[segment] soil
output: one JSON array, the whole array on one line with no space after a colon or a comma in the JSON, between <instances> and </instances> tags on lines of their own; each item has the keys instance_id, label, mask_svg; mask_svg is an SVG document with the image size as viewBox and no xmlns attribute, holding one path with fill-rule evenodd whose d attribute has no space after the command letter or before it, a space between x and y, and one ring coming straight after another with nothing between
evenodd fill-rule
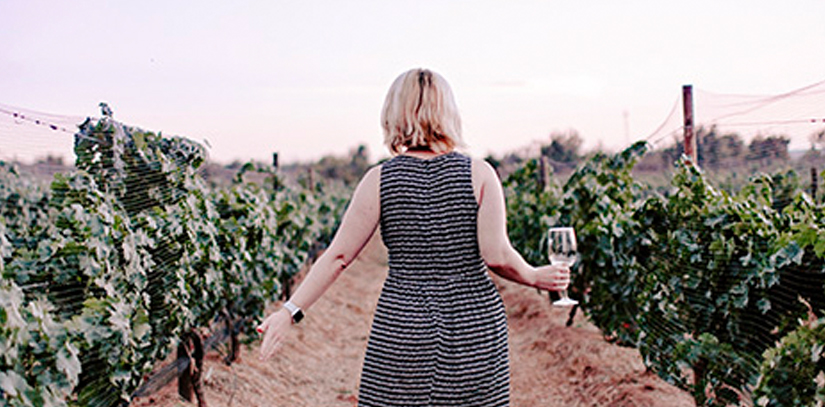
<instances>
[{"instance_id":1,"label":"soil","mask_svg":"<svg viewBox=\"0 0 825 407\"><path fill-rule=\"evenodd\" d=\"M330 289L307 313L307 317L293 329L281 352L272 360L263 363L257 358L258 343L243 348L240 360L229 366L223 363L221 350L209 352L204 363L205 398L209 406L308 406L351 407L357 405L357 387L372 315L386 274L386 253L377 236ZM665 382L652 373L647 372L638 351L608 343L598 329L579 313L570 328L565 326L569 309L551 306L546 294L493 276L508 311L511 361L511 406L695 406L689 394ZM197 402L187 402L177 395L177 384L173 382L153 395L133 400L134 406L194 406Z\"/></svg>"}]
</instances>

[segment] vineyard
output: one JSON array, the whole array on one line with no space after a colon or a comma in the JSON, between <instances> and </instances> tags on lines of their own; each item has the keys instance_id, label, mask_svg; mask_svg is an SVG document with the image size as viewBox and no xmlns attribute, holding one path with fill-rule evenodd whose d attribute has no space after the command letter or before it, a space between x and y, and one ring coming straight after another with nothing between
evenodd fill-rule
<instances>
[{"instance_id":1,"label":"vineyard","mask_svg":"<svg viewBox=\"0 0 825 407\"><path fill-rule=\"evenodd\" d=\"M814 405L825 401L825 366L822 318L825 307L825 236L822 206L812 201L792 172L756 176L735 196L714 187L699 169L682 161L677 166L669 192L659 195L633 178L632 167L647 150L646 143L637 143L616 156L598 155L579 167L561 187L551 181L544 185L538 160L532 160L505 181L508 191L508 219L511 238L531 262L543 261L542 231L555 224L573 225L577 230L582 260L574 272L573 292L584 299L583 309L609 340L639 349L648 367L669 382L691 392L698 405Z\"/></svg>"},{"instance_id":2,"label":"vineyard","mask_svg":"<svg viewBox=\"0 0 825 407\"><path fill-rule=\"evenodd\" d=\"M75 137L76 169L45 184L19 174L14 165L0 165L0 259L0 354L0 397L10 406L50 405L106 406L127 405L152 371L197 329L214 325L219 318L230 321L242 341L260 319L267 305L289 291L291 278L332 236L348 198L348 191L323 184L285 185L274 170L245 165L231 186L209 185L198 170L206 160L204 148L188 140L146 132L106 118L84 123ZM757 176L735 193L716 188L698 168L681 160L664 193L634 178L633 167L647 152L647 143L638 143L616 155L597 154L562 181L544 171L539 159L528 160L503 180L507 195L509 231L514 245L533 264L546 263L545 231L552 225L572 225L577 230L582 260L574 267L572 296L582 300L581 311L613 342L638 349L650 371L691 393L698 405L804 406L825 403L825 324L825 214L819 202L806 192L792 171ZM260 171L267 179L259 184L243 181L243 171Z\"/></svg>"},{"instance_id":3,"label":"vineyard","mask_svg":"<svg viewBox=\"0 0 825 407\"><path fill-rule=\"evenodd\" d=\"M127 404L147 373L195 328L209 326L218 316L229 315L240 334L250 333L261 317L266 304L276 299L319 242L329 241L347 198L328 192L278 187L276 174L270 174L268 188L251 183L238 182L227 188L209 188L197 171L206 159L202 147L182 138L166 138L122 125L107 117L99 121L84 123L76 137L77 170L71 174L57 175L49 187L20 177L12 166L1 167L2 233L2 290L0 387L4 401L11 406L52 405L113 406Z\"/></svg>"}]
</instances>

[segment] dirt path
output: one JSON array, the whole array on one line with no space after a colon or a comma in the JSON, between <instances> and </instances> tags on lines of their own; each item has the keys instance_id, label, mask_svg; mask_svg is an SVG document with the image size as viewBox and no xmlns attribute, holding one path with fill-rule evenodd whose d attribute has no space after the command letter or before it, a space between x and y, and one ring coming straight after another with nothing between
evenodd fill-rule
<instances>
[{"instance_id":1,"label":"dirt path","mask_svg":"<svg viewBox=\"0 0 825 407\"><path fill-rule=\"evenodd\" d=\"M242 359L231 366L222 365L219 355L212 351L205 363L205 388L209 406L308 406L351 407L356 405L357 386L372 314L386 273L385 254L381 245L374 239L362 255L309 311L305 320L293 330L291 337L276 360L261 363L257 358L257 344L243 350ZM615 346L604 341L598 329L579 316L571 328L565 328L566 310L552 307L544 296L531 289L496 278L507 309L510 326L511 376L511 405L515 407L542 406L693 406L694 402L688 394L665 383L654 375L646 374L640 355L636 350ZM137 400L133 406L188 406L195 405L178 399L174 383L153 396Z\"/></svg>"}]
</instances>

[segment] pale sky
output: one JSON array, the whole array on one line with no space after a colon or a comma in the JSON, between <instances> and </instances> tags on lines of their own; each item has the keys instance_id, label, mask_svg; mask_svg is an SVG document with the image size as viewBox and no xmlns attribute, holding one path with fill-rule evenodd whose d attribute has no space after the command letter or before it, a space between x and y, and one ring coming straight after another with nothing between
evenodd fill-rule
<instances>
[{"instance_id":1,"label":"pale sky","mask_svg":"<svg viewBox=\"0 0 825 407\"><path fill-rule=\"evenodd\" d=\"M373 160L386 155L379 123L380 109L391 81L408 68L425 67L441 73L452 86L463 119L464 137L474 155L506 152L548 137L553 131L577 130L589 146L617 149L652 133L667 116L678 99L683 84L720 94L778 94L825 80L825 0L776 1L674 1L652 0L624 1L234 1L60 1L0 0L0 106L68 116L60 123L99 114L98 103L104 101L114 108L116 119L149 130L209 141L211 158L226 162L238 158L268 160L276 150L284 161L316 159L326 154L341 154L361 143L368 145ZM27 142L15 138L15 125L0 123L0 155L25 155L42 148L59 150L71 144L71 134L55 132L25 133Z\"/></svg>"}]
</instances>

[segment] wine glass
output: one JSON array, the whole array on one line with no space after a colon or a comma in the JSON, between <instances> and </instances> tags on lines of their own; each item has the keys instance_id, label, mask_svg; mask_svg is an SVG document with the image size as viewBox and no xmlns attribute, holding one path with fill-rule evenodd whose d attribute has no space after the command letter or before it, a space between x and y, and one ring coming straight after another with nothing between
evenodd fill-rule
<instances>
[{"instance_id":1,"label":"wine glass","mask_svg":"<svg viewBox=\"0 0 825 407\"><path fill-rule=\"evenodd\" d=\"M548 249L550 261L552 265L559 265L568 267L572 267L577 259L577 247L575 233L573 227L555 227L548 230ZM578 301L569 298L566 289L560 292L561 298L552 304L556 306L570 306L578 304Z\"/></svg>"}]
</instances>

